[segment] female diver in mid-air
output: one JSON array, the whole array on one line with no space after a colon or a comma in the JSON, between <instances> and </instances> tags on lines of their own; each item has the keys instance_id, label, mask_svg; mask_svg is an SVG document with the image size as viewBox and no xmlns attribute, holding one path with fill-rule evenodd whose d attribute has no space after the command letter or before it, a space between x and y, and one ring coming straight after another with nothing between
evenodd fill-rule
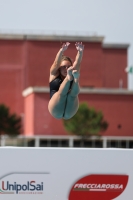
<instances>
[{"instance_id":1,"label":"female diver in mid-air","mask_svg":"<svg viewBox=\"0 0 133 200\"><path fill-rule=\"evenodd\" d=\"M76 42L75 47L76 45L77 53L74 63L72 63L71 59L68 57L63 55L64 51L66 51L68 47L71 43L67 42L62 45L62 47L57 54L55 60L50 69L50 75L49 79L50 85L50 100L48 106L49 111L54 118L59 119L69 119L73 117L76 113L78 109L79 106L78 95L80 91L79 84L80 70L80 66L82 59L83 54L84 46L81 42Z\"/></svg>"}]
</instances>

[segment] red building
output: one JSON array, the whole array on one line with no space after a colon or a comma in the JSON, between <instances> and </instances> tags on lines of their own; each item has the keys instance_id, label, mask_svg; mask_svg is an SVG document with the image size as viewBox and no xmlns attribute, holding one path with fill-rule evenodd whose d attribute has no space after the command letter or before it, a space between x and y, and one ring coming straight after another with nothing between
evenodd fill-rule
<instances>
[{"instance_id":1,"label":"red building","mask_svg":"<svg viewBox=\"0 0 133 200\"><path fill-rule=\"evenodd\" d=\"M127 56L128 44L105 44L102 37L62 36L52 36L8 35L0 35L0 103L3 103L10 107L11 111L16 113L22 116L24 125L24 135L65 135L69 134L65 131L61 120L54 119L49 113L47 107L49 99L49 69L61 45L65 41L69 41L71 44L65 55L70 56L74 60L77 52L75 48L75 41L82 41L85 46L84 54L82 63L80 83L81 88L81 92L79 96L80 102L88 102L89 105L103 112L105 118L109 124L109 128L104 134L104 136L133 136L133 126L132 122L133 116L133 92L127 90L127 74L124 72L127 65Z\"/></svg>"}]
</instances>

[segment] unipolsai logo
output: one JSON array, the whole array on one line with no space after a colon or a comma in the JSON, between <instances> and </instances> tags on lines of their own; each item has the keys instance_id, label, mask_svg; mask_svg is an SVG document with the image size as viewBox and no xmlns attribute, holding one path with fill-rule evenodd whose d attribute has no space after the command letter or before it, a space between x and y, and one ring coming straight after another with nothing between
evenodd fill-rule
<instances>
[{"instance_id":1,"label":"unipolsai logo","mask_svg":"<svg viewBox=\"0 0 133 200\"><path fill-rule=\"evenodd\" d=\"M36 181L27 181L27 183L22 184L15 182L14 183L7 181L2 181L2 185L0 191L0 193L5 194L14 194L14 193L18 194L22 193L21 194L27 193L28 194L33 194L35 193L42 194L43 190L43 182L39 183L36 183Z\"/></svg>"},{"instance_id":2,"label":"unipolsai logo","mask_svg":"<svg viewBox=\"0 0 133 200\"><path fill-rule=\"evenodd\" d=\"M50 173L12 173L7 175L2 178L1 177L0 184L0 194L34 194L43 194L44 190L44 176L45 176Z\"/></svg>"},{"instance_id":3,"label":"unipolsai logo","mask_svg":"<svg viewBox=\"0 0 133 200\"><path fill-rule=\"evenodd\" d=\"M90 199L97 200L112 200L122 194L126 187L128 182L128 175L124 175L102 174L95 174L93 175L89 175L82 178L77 181L72 187L69 194L69 200L79 200L83 199L86 200Z\"/></svg>"}]
</instances>

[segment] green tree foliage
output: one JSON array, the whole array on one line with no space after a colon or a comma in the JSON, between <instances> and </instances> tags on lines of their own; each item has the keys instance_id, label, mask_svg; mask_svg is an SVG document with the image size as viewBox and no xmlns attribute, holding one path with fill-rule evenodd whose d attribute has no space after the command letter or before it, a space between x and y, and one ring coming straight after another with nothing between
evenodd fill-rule
<instances>
[{"instance_id":1,"label":"green tree foliage","mask_svg":"<svg viewBox=\"0 0 133 200\"><path fill-rule=\"evenodd\" d=\"M0 136L5 134L11 136L16 136L20 134L21 132L21 118L19 117L15 114L10 114L9 110L10 109L3 104L0 104Z\"/></svg>"},{"instance_id":2,"label":"green tree foliage","mask_svg":"<svg viewBox=\"0 0 133 200\"><path fill-rule=\"evenodd\" d=\"M101 111L98 111L98 112L93 108L88 107L87 103L83 103L79 105L79 107L78 111L75 116L68 120L63 120L64 125L65 129L69 132L77 135L80 136L85 139L86 138L93 135L100 136L100 133L104 131L108 128L108 123L103 119L103 115Z\"/></svg>"}]
</instances>

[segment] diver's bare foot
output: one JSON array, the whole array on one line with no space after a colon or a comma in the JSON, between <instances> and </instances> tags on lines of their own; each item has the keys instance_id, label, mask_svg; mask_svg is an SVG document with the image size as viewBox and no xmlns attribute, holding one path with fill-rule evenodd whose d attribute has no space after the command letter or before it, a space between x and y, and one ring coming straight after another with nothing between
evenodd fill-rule
<instances>
[{"instance_id":1,"label":"diver's bare foot","mask_svg":"<svg viewBox=\"0 0 133 200\"><path fill-rule=\"evenodd\" d=\"M72 73L73 67L69 67L67 70L67 77L69 81L72 81L73 79L73 74Z\"/></svg>"},{"instance_id":2,"label":"diver's bare foot","mask_svg":"<svg viewBox=\"0 0 133 200\"><path fill-rule=\"evenodd\" d=\"M72 72L73 78L74 76L74 81L77 82L79 78L80 74L77 70L73 70Z\"/></svg>"}]
</instances>

